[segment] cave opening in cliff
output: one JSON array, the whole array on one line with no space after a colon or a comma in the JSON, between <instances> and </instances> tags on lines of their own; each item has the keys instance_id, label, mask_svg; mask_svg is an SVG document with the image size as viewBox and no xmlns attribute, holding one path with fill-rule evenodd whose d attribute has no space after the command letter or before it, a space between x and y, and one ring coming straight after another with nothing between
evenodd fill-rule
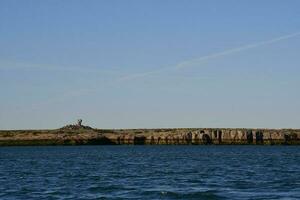
<instances>
[{"instance_id":1,"label":"cave opening in cliff","mask_svg":"<svg viewBox=\"0 0 300 200\"><path fill-rule=\"evenodd\" d=\"M247 130L246 137L247 135L247 142L248 144L252 144L253 142L253 135L252 130Z\"/></svg>"},{"instance_id":2,"label":"cave opening in cliff","mask_svg":"<svg viewBox=\"0 0 300 200\"><path fill-rule=\"evenodd\" d=\"M202 136L203 144L207 145L212 144L212 140L210 136L207 134L205 134Z\"/></svg>"},{"instance_id":3,"label":"cave opening in cliff","mask_svg":"<svg viewBox=\"0 0 300 200\"><path fill-rule=\"evenodd\" d=\"M213 134L214 138L213 138L216 142L217 140L220 145L222 141L222 131L220 130L214 130L213 132L214 136Z\"/></svg>"},{"instance_id":4,"label":"cave opening in cliff","mask_svg":"<svg viewBox=\"0 0 300 200\"><path fill-rule=\"evenodd\" d=\"M217 138L218 136L218 131L216 130L214 130L214 138Z\"/></svg>"},{"instance_id":5,"label":"cave opening in cliff","mask_svg":"<svg viewBox=\"0 0 300 200\"><path fill-rule=\"evenodd\" d=\"M222 142L222 131L220 129L218 132L218 141L220 145Z\"/></svg>"},{"instance_id":6,"label":"cave opening in cliff","mask_svg":"<svg viewBox=\"0 0 300 200\"><path fill-rule=\"evenodd\" d=\"M151 145L155 144L155 141L154 136L151 136L150 143Z\"/></svg>"},{"instance_id":7,"label":"cave opening in cliff","mask_svg":"<svg viewBox=\"0 0 300 200\"><path fill-rule=\"evenodd\" d=\"M256 144L263 144L264 140L263 142L263 132L261 131L256 131Z\"/></svg>"},{"instance_id":8,"label":"cave opening in cliff","mask_svg":"<svg viewBox=\"0 0 300 200\"><path fill-rule=\"evenodd\" d=\"M284 134L284 144L289 144L291 138L289 134Z\"/></svg>"},{"instance_id":9,"label":"cave opening in cliff","mask_svg":"<svg viewBox=\"0 0 300 200\"><path fill-rule=\"evenodd\" d=\"M188 132L185 138L187 144L192 144L192 132Z\"/></svg>"},{"instance_id":10,"label":"cave opening in cliff","mask_svg":"<svg viewBox=\"0 0 300 200\"><path fill-rule=\"evenodd\" d=\"M138 136L134 137L134 144L137 145L144 145L146 142L146 137L142 136Z\"/></svg>"}]
</instances>

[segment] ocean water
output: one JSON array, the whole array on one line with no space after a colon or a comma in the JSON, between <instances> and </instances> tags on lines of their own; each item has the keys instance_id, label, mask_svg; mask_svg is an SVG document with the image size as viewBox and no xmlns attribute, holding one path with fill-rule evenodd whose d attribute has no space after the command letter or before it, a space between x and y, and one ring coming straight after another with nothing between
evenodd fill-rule
<instances>
[{"instance_id":1,"label":"ocean water","mask_svg":"<svg viewBox=\"0 0 300 200\"><path fill-rule=\"evenodd\" d=\"M300 146L295 146L53 146L49 147L0 147L0 199L116 199L236 199L240 200L245 199L300 199Z\"/></svg>"}]
</instances>

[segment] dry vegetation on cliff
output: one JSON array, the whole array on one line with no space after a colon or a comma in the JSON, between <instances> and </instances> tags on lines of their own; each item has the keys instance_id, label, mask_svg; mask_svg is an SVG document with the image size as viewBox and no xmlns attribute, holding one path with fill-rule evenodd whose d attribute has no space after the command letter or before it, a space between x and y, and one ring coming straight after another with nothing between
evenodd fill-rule
<instances>
[{"instance_id":1,"label":"dry vegetation on cliff","mask_svg":"<svg viewBox=\"0 0 300 200\"><path fill-rule=\"evenodd\" d=\"M9 145L74 145L97 144L179 144L245 144L300 144L300 130L296 129L222 129L200 128L164 129L94 129L87 126L69 125L59 129L49 130L14 130L0 131L0 145L4 146Z\"/></svg>"}]
</instances>

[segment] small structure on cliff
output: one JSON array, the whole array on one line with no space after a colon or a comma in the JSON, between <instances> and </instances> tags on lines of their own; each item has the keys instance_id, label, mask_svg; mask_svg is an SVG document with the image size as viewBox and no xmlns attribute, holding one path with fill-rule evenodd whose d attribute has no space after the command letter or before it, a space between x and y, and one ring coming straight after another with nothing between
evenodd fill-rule
<instances>
[{"instance_id":1,"label":"small structure on cliff","mask_svg":"<svg viewBox=\"0 0 300 200\"><path fill-rule=\"evenodd\" d=\"M82 125L82 119L78 119L77 122L77 126L81 127Z\"/></svg>"},{"instance_id":2,"label":"small structure on cliff","mask_svg":"<svg viewBox=\"0 0 300 200\"><path fill-rule=\"evenodd\" d=\"M61 129L67 130L71 130L86 129L92 129L91 127L82 125L82 119L78 119L76 124L70 124L63 127Z\"/></svg>"}]
</instances>

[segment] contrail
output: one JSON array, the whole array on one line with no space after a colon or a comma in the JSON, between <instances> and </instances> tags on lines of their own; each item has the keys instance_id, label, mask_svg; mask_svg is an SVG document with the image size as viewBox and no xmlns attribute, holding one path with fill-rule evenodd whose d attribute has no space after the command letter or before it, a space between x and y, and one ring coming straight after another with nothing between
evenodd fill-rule
<instances>
[{"instance_id":1,"label":"contrail","mask_svg":"<svg viewBox=\"0 0 300 200\"><path fill-rule=\"evenodd\" d=\"M159 73L164 71L171 70L174 68L167 67L163 67L163 68L155 70L142 73L136 73L124 76L116 80L119 81L125 81L134 79L148 76L150 75Z\"/></svg>"},{"instance_id":2,"label":"contrail","mask_svg":"<svg viewBox=\"0 0 300 200\"><path fill-rule=\"evenodd\" d=\"M268 40L255 43L229 49L219 52L189 60L182 62L179 63L175 65L161 68L156 70L148 71L149 72L131 74L126 76L121 77L117 79L112 80L109 82L106 83L108 84L112 84L120 82L127 81L139 78L150 76L154 74L158 74L164 71L168 71L185 68L189 67L191 65L201 63L201 62L228 55L240 52L265 45L272 44L280 41L289 39L300 35L300 32L296 32L291 34L285 35L275 38ZM98 86L97 88L83 89L75 93L73 92L65 93L63 97L61 98L54 98L49 100L46 104L49 104L54 101L59 101L61 100L69 97L80 96L84 94L91 93L99 90Z\"/></svg>"},{"instance_id":3,"label":"contrail","mask_svg":"<svg viewBox=\"0 0 300 200\"><path fill-rule=\"evenodd\" d=\"M208 60L219 57L232 54L250 49L258 47L265 45L272 44L277 42L295 37L300 35L300 32L296 32L291 34L282 36L269 40L258 42L253 44L249 44L244 46L239 47L225 50L225 51L220 52L205 56L182 62L176 65L177 70L178 69L188 67L188 65L197 63L199 62Z\"/></svg>"},{"instance_id":4,"label":"contrail","mask_svg":"<svg viewBox=\"0 0 300 200\"><path fill-rule=\"evenodd\" d=\"M160 69L142 73L130 74L132 75L125 76L120 78L119 81L123 81L130 80L142 77L144 77L164 71L178 69L186 68L190 66L190 65L197 64L201 62L205 61L224 56L240 52L254 48L279 42L280 41L289 39L300 35L300 32L296 32L291 34L285 35L268 40L255 43L242 46L225 50L220 52L215 53L205 56L200 57L185 61L179 63L172 67L165 67Z\"/></svg>"}]
</instances>

